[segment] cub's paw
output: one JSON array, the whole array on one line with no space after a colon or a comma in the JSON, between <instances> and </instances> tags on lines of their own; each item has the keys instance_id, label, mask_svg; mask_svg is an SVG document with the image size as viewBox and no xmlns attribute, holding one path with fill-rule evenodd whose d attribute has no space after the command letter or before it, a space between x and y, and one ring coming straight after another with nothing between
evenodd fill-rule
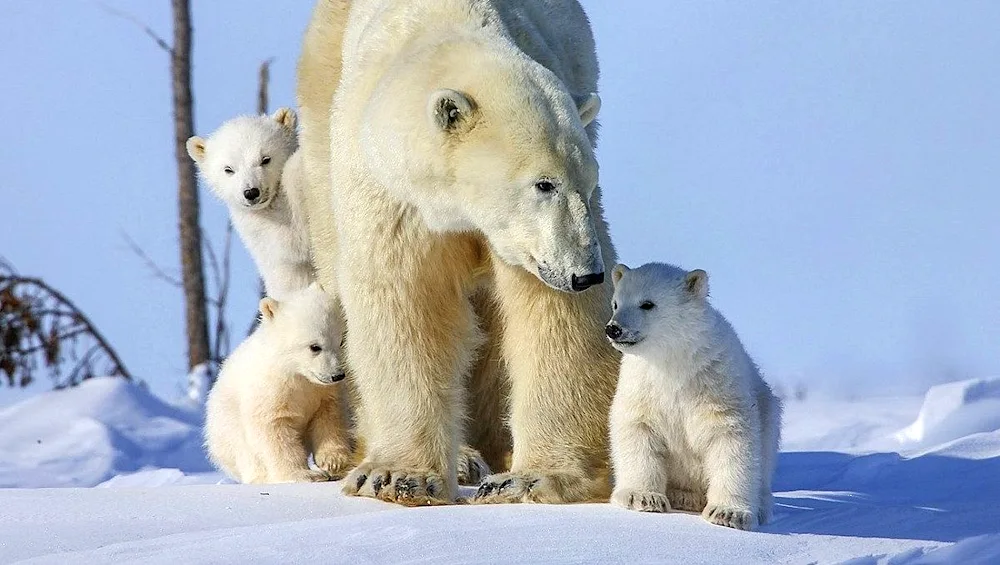
<instances>
[{"instance_id":1,"label":"cub's paw","mask_svg":"<svg viewBox=\"0 0 1000 565\"><path fill-rule=\"evenodd\" d=\"M280 477L280 479L273 482L292 483L317 482L325 482L331 480L330 476L323 470L305 469L303 470L299 470L284 476Z\"/></svg>"},{"instance_id":2,"label":"cub's paw","mask_svg":"<svg viewBox=\"0 0 1000 565\"><path fill-rule=\"evenodd\" d=\"M459 449L457 463L457 479L459 484L467 486L478 485L483 478L490 474L489 467L478 451L468 446L463 445Z\"/></svg>"},{"instance_id":3,"label":"cub's paw","mask_svg":"<svg viewBox=\"0 0 1000 565\"><path fill-rule=\"evenodd\" d=\"M610 502L614 505L627 509L643 512L649 512L664 513L671 510L671 503L667 496L661 493L628 489L623 489L619 490L615 490L612 494Z\"/></svg>"},{"instance_id":4,"label":"cub's paw","mask_svg":"<svg viewBox=\"0 0 1000 565\"><path fill-rule=\"evenodd\" d=\"M332 480L338 480L344 477L347 473L350 467L351 458L352 454L350 449L342 446L330 445L330 446L320 446L312 456L317 467L324 471L330 476Z\"/></svg>"},{"instance_id":5,"label":"cub's paw","mask_svg":"<svg viewBox=\"0 0 1000 565\"><path fill-rule=\"evenodd\" d=\"M404 470L392 469L387 466L370 463L363 463L348 474L344 481L343 492L348 495L368 497L408 506L419 506L449 504L450 500L444 479L438 472L422 470Z\"/></svg>"},{"instance_id":6,"label":"cub's paw","mask_svg":"<svg viewBox=\"0 0 1000 565\"><path fill-rule=\"evenodd\" d=\"M666 495L673 509L678 510L696 512L700 512L705 508L707 501L705 494L687 490L675 490L667 490Z\"/></svg>"},{"instance_id":7,"label":"cub's paw","mask_svg":"<svg viewBox=\"0 0 1000 565\"><path fill-rule=\"evenodd\" d=\"M580 502L594 499L595 482L577 475L554 473L545 473L529 471L519 471L490 475L483 479L478 490L470 502L476 504L529 502L550 504L559 503Z\"/></svg>"},{"instance_id":8,"label":"cub's paw","mask_svg":"<svg viewBox=\"0 0 1000 565\"><path fill-rule=\"evenodd\" d=\"M758 525L757 515L749 507L732 505L717 503L708 503L701 515L708 521L713 524L741 530L754 530Z\"/></svg>"}]
</instances>

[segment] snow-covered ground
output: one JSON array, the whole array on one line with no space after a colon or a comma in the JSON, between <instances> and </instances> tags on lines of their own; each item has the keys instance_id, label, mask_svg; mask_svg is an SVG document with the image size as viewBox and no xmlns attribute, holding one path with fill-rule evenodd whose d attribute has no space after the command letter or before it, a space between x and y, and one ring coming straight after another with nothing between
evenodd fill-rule
<instances>
[{"instance_id":1,"label":"snow-covered ground","mask_svg":"<svg viewBox=\"0 0 1000 565\"><path fill-rule=\"evenodd\" d=\"M784 447L777 476L775 520L756 533L740 532L710 525L691 514L650 515L624 511L602 504L551 506L538 505L460 506L411 509L341 495L337 483L257 486L229 484L210 469L200 449L200 416L194 408L167 404L142 389L117 380L94 379L75 389L42 394L0 411L0 486L15 488L0 489L0 563L263 563L320 561L324 563L892 563L1000 563L1000 378L968 381L932 388L924 398L879 398L851 401L812 400L787 403Z\"/></svg>"}]
</instances>

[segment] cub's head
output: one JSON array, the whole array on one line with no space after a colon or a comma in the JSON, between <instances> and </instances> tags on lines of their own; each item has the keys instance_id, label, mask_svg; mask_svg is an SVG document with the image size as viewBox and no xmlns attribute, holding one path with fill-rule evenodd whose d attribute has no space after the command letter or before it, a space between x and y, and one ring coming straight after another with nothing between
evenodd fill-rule
<instances>
[{"instance_id":1,"label":"cub's head","mask_svg":"<svg viewBox=\"0 0 1000 565\"><path fill-rule=\"evenodd\" d=\"M506 263L527 269L550 287L564 291L581 291L603 281L605 268L594 219L599 212L598 165L587 129L599 112L600 100L596 93L571 93L551 71L523 55L469 41L432 46L415 58L417 62L402 66L378 86L361 120L361 142L368 170L396 196L417 208L430 228L441 231L479 230L485 235L496 255Z\"/></svg>"},{"instance_id":2,"label":"cub's head","mask_svg":"<svg viewBox=\"0 0 1000 565\"><path fill-rule=\"evenodd\" d=\"M241 116L227 121L206 139L196 136L190 138L186 144L188 153L197 165L202 176L215 194L229 206L238 209L262 209L268 206L278 191L284 164L297 148L296 125L297 118L293 109L281 108L271 116Z\"/></svg>"},{"instance_id":3,"label":"cub's head","mask_svg":"<svg viewBox=\"0 0 1000 565\"><path fill-rule=\"evenodd\" d=\"M612 345L621 352L641 354L647 351L670 349L691 344L701 336L705 329L708 289L708 274L702 270L686 271L676 266L657 263L649 263L633 270L622 264L616 265L612 270L611 278L614 285L613 316L604 329Z\"/></svg>"},{"instance_id":4,"label":"cub's head","mask_svg":"<svg viewBox=\"0 0 1000 565\"><path fill-rule=\"evenodd\" d=\"M300 291L279 302L267 296L260 301L261 329L266 332L265 340L268 348L275 348L278 358L287 364L287 369L315 383L324 385L336 383L346 378L342 362L341 343L343 335L343 324L337 302L321 288L317 282Z\"/></svg>"}]
</instances>

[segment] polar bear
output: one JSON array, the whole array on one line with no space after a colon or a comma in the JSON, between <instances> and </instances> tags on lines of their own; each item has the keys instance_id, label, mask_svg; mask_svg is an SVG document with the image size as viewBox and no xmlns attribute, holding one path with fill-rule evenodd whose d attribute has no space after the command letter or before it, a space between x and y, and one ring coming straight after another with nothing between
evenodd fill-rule
<instances>
[{"instance_id":1,"label":"polar bear","mask_svg":"<svg viewBox=\"0 0 1000 565\"><path fill-rule=\"evenodd\" d=\"M614 286L613 315L605 330L609 339L623 354L617 391L609 415L615 486L610 502L636 511L666 512L672 508L701 512L708 522L739 529L752 529L770 519L772 504L771 484L778 450L782 407L726 319L708 303L708 275L702 269L688 272L671 265L652 263L633 269L618 264L611 273Z\"/></svg>"},{"instance_id":2,"label":"polar bear","mask_svg":"<svg viewBox=\"0 0 1000 565\"><path fill-rule=\"evenodd\" d=\"M302 183L301 156L297 150L296 115L291 109L281 108L271 116L241 116L228 120L207 138L193 136L187 142L187 150L211 190L227 205L233 224L251 255L264 282L267 296L283 301L290 293L306 287L315 280L306 228L300 209L296 206L301 199L294 195Z\"/></svg>"},{"instance_id":3,"label":"polar bear","mask_svg":"<svg viewBox=\"0 0 1000 565\"><path fill-rule=\"evenodd\" d=\"M207 450L215 466L242 483L262 483L323 481L342 476L351 457L351 445L345 440L337 418L329 415L343 410L334 384L346 378L341 363L342 322L333 300L314 282L304 289L291 293L281 302L267 296L260 301L261 323L253 333L231 353L224 363L206 404L205 438ZM310 469L307 458L311 452L319 470Z\"/></svg>"},{"instance_id":4,"label":"polar bear","mask_svg":"<svg viewBox=\"0 0 1000 565\"><path fill-rule=\"evenodd\" d=\"M408 504L452 500L456 493L455 453L464 435L497 466L506 442L512 445L510 471L485 477L474 502L573 502L608 496L607 418L620 356L605 340L602 327L610 314L610 285L600 284L616 260L603 215L595 154L598 66L589 21L576 0L317 0L297 70L310 239L321 284L337 284L347 318L346 354L359 393L358 424L367 455L345 483L346 492ZM466 406L471 406L470 430L462 430Z\"/></svg>"}]
</instances>

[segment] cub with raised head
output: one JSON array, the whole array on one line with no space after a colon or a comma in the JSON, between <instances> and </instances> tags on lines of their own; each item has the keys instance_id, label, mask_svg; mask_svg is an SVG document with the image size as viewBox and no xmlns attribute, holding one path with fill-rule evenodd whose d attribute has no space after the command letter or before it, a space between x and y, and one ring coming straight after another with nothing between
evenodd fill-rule
<instances>
[{"instance_id":1,"label":"cub with raised head","mask_svg":"<svg viewBox=\"0 0 1000 565\"><path fill-rule=\"evenodd\" d=\"M211 190L227 205L233 224L251 255L264 282L267 295L279 300L283 299L290 293L306 287L315 280L304 218L301 213L295 191L300 190L301 163L296 132L297 117L293 109L281 108L270 116L241 116L228 120L207 138L195 136L187 140L187 150Z\"/></svg>"},{"instance_id":2,"label":"cub with raised head","mask_svg":"<svg viewBox=\"0 0 1000 565\"><path fill-rule=\"evenodd\" d=\"M207 402L205 432L206 446L211 459L218 468L242 483L263 483L323 481L342 476L351 458L351 447L336 416L344 411L335 384L345 378L340 349L343 327L335 302L316 282L305 289L292 293L282 302L267 297L260 301L261 324L225 361ZM310 452L320 470L312 470L307 462Z\"/></svg>"},{"instance_id":3,"label":"cub with raised head","mask_svg":"<svg viewBox=\"0 0 1000 565\"><path fill-rule=\"evenodd\" d=\"M623 353L618 388L611 407L610 428L615 485L610 502L632 510L660 512L676 509L701 512L704 519L716 524L748 531L769 520L772 507L771 483L778 450L782 407L727 320L708 301L708 274L702 270L686 271L671 265L651 263L633 270L619 264L611 271L614 285L613 315L605 330L613 346Z\"/></svg>"}]
</instances>

